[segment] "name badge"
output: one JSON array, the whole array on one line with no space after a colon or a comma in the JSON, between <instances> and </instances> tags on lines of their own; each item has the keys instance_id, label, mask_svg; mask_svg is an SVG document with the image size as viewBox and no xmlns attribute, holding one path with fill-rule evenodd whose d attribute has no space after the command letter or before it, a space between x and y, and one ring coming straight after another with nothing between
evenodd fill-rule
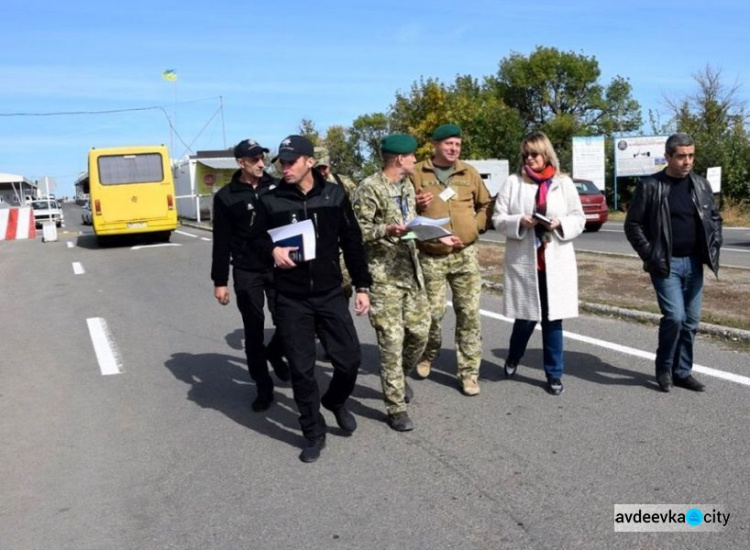
<instances>
[{"instance_id":1,"label":"name badge","mask_svg":"<svg viewBox=\"0 0 750 550\"><path fill-rule=\"evenodd\" d=\"M439 195L439 198L446 202L453 198L456 194L456 193L452 188L448 187L442 191Z\"/></svg>"}]
</instances>

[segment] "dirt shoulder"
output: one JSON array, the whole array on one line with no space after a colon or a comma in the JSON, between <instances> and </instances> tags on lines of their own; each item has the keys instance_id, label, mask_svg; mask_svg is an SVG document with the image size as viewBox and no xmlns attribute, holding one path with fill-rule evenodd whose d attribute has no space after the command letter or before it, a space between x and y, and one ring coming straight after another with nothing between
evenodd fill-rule
<instances>
[{"instance_id":1,"label":"dirt shoulder","mask_svg":"<svg viewBox=\"0 0 750 550\"><path fill-rule=\"evenodd\" d=\"M576 252L579 274L579 297L581 301L659 314L655 295L648 274L643 271L641 261L633 257L606 255ZM718 281L710 270L706 269L705 278L702 317L703 322L746 330L750 329L750 271L730 268L721 268ZM479 243L479 258L485 280L496 283L502 283L504 245L495 243Z\"/></svg>"}]
</instances>

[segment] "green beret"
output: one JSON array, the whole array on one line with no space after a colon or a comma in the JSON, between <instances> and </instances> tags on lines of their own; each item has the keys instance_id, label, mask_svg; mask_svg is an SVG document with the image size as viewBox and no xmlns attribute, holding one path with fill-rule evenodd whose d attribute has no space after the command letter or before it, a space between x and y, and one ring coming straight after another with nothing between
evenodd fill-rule
<instances>
[{"instance_id":1,"label":"green beret","mask_svg":"<svg viewBox=\"0 0 750 550\"><path fill-rule=\"evenodd\" d=\"M394 134L384 137L381 141L380 149L382 153L401 154L410 154L415 152L418 144L416 139L412 136L407 134Z\"/></svg>"},{"instance_id":2,"label":"green beret","mask_svg":"<svg viewBox=\"0 0 750 550\"><path fill-rule=\"evenodd\" d=\"M461 129L458 125L449 123L440 126L435 129L432 135L432 140L437 141L441 141L448 138L453 137L461 137Z\"/></svg>"}]
</instances>

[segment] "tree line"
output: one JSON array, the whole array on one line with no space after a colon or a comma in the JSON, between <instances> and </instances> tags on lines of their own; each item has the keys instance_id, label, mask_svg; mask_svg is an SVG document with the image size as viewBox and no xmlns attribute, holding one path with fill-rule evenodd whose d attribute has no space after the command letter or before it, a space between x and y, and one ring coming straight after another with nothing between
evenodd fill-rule
<instances>
[{"instance_id":1,"label":"tree line","mask_svg":"<svg viewBox=\"0 0 750 550\"><path fill-rule=\"evenodd\" d=\"M397 132L413 134L420 144L417 155L420 160L431 155L430 134L436 126L448 122L458 123L464 130L462 157L468 159L498 158L508 159L512 170L517 170L519 161L518 147L523 135L532 130L543 130L550 138L566 171L572 171L572 137L605 135L607 193L611 196L613 185L613 145L615 136L645 135L640 105L632 96L632 87L627 77L617 76L602 84L598 60L592 56L540 46L527 56L515 52L501 60L496 74L479 78L469 75L457 75L450 84L431 77L420 77L407 92L397 91L393 102L386 111L364 114L356 118L350 126L336 125L328 127L322 135L309 118L301 121L300 132L318 144L328 147L335 171L362 179L380 168L379 143L383 136ZM679 131L690 133L696 141L697 152L695 170L704 176L708 167L722 166L722 189L725 197L736 202L750 201L750 142L747 107L739 98L739 84L727 87L722 81L720 71L708 66L694 75L696 90L678 97L665 97L668 115L664 124L654 110L649 110L649 134L666 135ZM619 178L620 198L625 204L635 178Z\"/></svg>"}]
</instances>

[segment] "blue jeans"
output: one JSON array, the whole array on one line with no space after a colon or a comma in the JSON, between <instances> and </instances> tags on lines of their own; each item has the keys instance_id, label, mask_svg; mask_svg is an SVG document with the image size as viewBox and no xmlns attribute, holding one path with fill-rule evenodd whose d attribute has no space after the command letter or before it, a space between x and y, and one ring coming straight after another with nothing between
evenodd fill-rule
<instances>
[{"instance_id":1,"label":"blue jeans","mask_svg":"<svg viewBox=\"0 0 750 550\"><path fill-rule=\"evenodd\" d=\"M703 268L701 260L696 256L671 258L670 273L666 278L651 274L652 283L655 289L660 310L663 316L660 321L656 359L656 375L671 372L674 377L686 378L692 371L694 339L699 325L702 302L703 278Z\"/></svg>"},{"instance_id":2,"label":"blue jeans","mask_svg":"<svg viewBox=\"0 0 750 550\"><path fill-rule=\"evenodd\" d=\"M548 379L562 377L564 367L563 356L563 337L562 320L549 321L548 316L548 304L546 278L546 272L538 272L538 279L542 312L542 329L544 370ZM520 361L525 352L527 345L538 321L517 319L514 323L510 341L510 347L508 355L511 360Z\"/></svg>"}]
</instances>

